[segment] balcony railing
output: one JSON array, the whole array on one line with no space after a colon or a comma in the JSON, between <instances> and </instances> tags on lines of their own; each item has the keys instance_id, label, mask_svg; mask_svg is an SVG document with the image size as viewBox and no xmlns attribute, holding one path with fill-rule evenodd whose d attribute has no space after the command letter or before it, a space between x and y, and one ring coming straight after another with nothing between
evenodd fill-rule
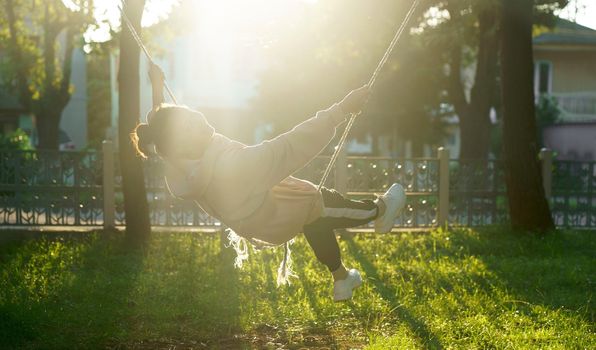
<instances>
[{"instance_id":1,"label":"balcony railing","mask_svg":"<svg viewBox=\"0 0 596 350\"><path fill-rule=\"evenodd\" d=\"M557 100L559 108L563 112L565 120L576 121L580 121L588 119L596 119L596 91L592 92L566 93L553 93L552 96Z\"/></svg>"}]
</instances>

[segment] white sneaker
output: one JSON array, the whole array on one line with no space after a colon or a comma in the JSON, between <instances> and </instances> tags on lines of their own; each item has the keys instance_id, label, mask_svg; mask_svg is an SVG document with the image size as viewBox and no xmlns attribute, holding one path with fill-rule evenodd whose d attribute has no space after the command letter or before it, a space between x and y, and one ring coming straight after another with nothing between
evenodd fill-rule
<instances>
[{"instance_id":1,"label":"white sneaker","mask_svg":"<svg viewBox=\"0 0 596 350\"><path fill-rule=\"evenodd\" d=\"M378 198L384 202L386 208L384 214L376 219L374 224L376 233L386 233L390 232L394 225L394 222L399 213L406 205L406 194L404 188L400 184L394 183L387 192Z\"/></svg>"},{"instance_id":2,"label":"white sneaker","mask_svg":"<svg viewBox=\"0 0 596 350\"><path fill-rule=\"evenodd\" d=\"M361 276L358 270L354 269L350 269L348 272L348 277L343 280L339 280L334 282L334 301L336 302L348 300L352 298L353 290L361 285L363 281Z\"/></svg>"}]
</instances>

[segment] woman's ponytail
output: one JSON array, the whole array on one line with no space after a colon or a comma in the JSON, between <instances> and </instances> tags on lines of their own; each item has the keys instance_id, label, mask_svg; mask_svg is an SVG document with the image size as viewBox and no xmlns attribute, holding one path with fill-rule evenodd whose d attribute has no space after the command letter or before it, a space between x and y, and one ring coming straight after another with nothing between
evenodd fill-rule
<instances>
[{"instance_id":1,"label":"woman's ponytail","mask_svg":"<svg viewBox=\"0 0 596 350\"><path fill-rule=\"evenodd\" d=\"M135 130L131 134L131 138L134 147L138 155L143 158L147 158L150 151L150 146L155 144L155 137L153 128L148 124L144 123L141 123L136 126Z\"/></svg>"}]
</instances>

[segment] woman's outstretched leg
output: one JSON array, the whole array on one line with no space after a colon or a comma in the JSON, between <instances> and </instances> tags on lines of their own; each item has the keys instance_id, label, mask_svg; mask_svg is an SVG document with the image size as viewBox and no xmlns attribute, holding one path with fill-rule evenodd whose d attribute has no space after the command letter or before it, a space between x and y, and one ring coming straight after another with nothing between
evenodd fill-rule
<instances>
[{"instance_id":1,"label":"woman's outstretched leg","mask_svg":"<svg viewBox=\"0 0 596 350\"><path fill-rule=\"evenodd\" d=\"M334 232L335 229L357 227L368 223L376 218L381 212L381 205L378 201L366 200L352 200L345 197L335 190L322 187L321 191L323 199L323 212L322 216L313 222L304 226L304 233L307 240L319 261L326 265L332 273L343 267L341 260L340 251Z\"/></svg>"},{"instance_id":2,"label":"woman's outstretched leg","mask_svg":"<svg viewBox=\"0 0 596 350\"><path fill-rule=\"evenodd\" d=\"M386 213L391 217L385 217L386 208L395 211L397 201L391 193L396 191L396 184L388 192L376 200L353 200L346 198L335 190L325 188L321 189L323 200L323 213L321 217L313 222L304 226L304 234L315 255L320 262L327 266L333 276L335 301L345 300L351 298L352 290L362 282L359 272L355 269L348 271L343 264L338 243L334 231L335 229L357 227L368 223L378 218L382 221L394 220L396 213ZM397 185L402 193L401 186Z\"/></svg>"},{"instance_id":3,"label":"woman's outstretched leg","mask_svg":"<svg viewBox=\"0 0 596 350\"><path fill-rule=\"evenodd\" d=\"M338 272L341 274L342 267L345 272L341 258L340 249L333 229L325 229L321 228L317 229L309 229L305 227L304 234L317 259L327 267L331 273ZM334 273L334 280L336 277Z\"/></svg>"},{"instance_id":4,"label":"woman's outstretched leg","mask_svg":"<svg viewBox=\"0 0 596 350\"><path fill-rule=\"evenodd\" d=\"M334 190L322 188L323 204L324 204L323 215L318 219L304 227L304 234L317 259L326 266L332 274L334 281L334 300L339 301L351 298L352 290L363 282L357 270L347 270L343 264L339 247L335 234L334 229L362 226L375 219L380 213L379 205L375 201L367 200L349 200Z\"/></svg>"}]
</instances>

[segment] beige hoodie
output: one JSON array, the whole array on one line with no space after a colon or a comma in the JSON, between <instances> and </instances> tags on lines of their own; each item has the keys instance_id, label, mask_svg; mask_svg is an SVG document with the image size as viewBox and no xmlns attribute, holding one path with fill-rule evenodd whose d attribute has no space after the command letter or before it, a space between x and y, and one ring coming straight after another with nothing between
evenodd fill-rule
<instances>
[{"instance_id":1,"label":"beige hoodie","mask_svg":"<svg viewBox=\"0 0 596 350\"><path fill-rule=\"evenodd\" d=\"M248 146L216 133L200 160L166 160L166 183L173 196L195 200L205 212L218 219L243 237L254 238L273 244L281 244L291 239L302 231L303 226L319 218L322 212L322 199L314 184L308 181L290 176L303 167L323 150L335 136L336 126L345 121L345 114L337 103L326 110L317 112L315 116L298 125L290 131L272 139L253 146Z\"/></svg>"}]
</instances>

